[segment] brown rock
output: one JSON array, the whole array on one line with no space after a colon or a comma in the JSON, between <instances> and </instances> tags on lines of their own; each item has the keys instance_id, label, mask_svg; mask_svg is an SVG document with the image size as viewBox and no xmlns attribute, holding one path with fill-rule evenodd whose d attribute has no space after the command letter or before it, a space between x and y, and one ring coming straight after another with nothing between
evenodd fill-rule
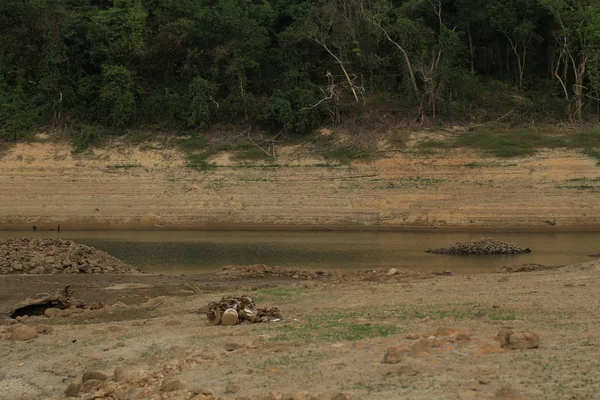
<instances>
[{"instance_id":1,"label":"brown rock","mask_svg":"<svg viewBox=\"0 0 600 400\"><path fill-rule=\"evenodd\" d=\"M405 353L405 349L403 348L396 347L392 347L387 349L384 355L383 362L383 363L388 364L396 364L400 362L401 362L404 357Z\"/></svg>"},{"instance_id":2,"label":"brown rock","mask_svg":"<svg viewBox=\"0 0 600 400\"><path fill-rule=\"evenodd\" d=\"M411 356L416 357L428 354L431 352L431 345L428 339L422 339L414 344L411 348L410 350Z\"/></svg>"},{"instance_id":3,"label":"brown rock","mask_svg":"<svg viewBox=\"0 0 600 400\"><path fill-rule=\"evenodd\" d=\"M77 383L73 383L69 384L64 393L66 397L78 397L81 388L81 384Z\"/></svg>"},{"instance_id":4,"label":"brown rock","mask_svg":"<svg viewBox=\"0 0 600 400\"><path fill-rule=\"evenodd\" d=\"M26 341L34 339L38 337L38 333L37 333L36 329L30 326L22 325L18 325L12 328L10 338L16 341Z\"/></svg>"},{"instance_id":5,"label":"brown rock","mask_svg":"<svg viewBox=\"0 0 600 400\"><path fill-rule=\"evenodd\" d=\"M37 325L36 328L37 333L42 334L50 334L52 333L54 329L52 326L48 325L40 324L41 325Z\"/></svg>"},{"instance_id":6,"label":"brown rock","mask_svg":"<svg viewBox=\"0 0 600 400\"><path fill-rule=\"evenodd\" d=\"M95 390L96 390L104 384L104 381L95 379L90 379L88 380L87 380L81 385L80 390L81 393L89 393Z\"/></svg>"},{"instance_id":7,"label":"brown rock","mask_svg":"<svg viewBox=\"0 0 600 400\"><path fill-rule=\"evenodd\" d=\"M131 376L127 369L121 366L115 368L113 377L116 382L122 382L126 380Z\"/></svg>"},{"instance_id":8,"label":"brown rock","mask_svg":"<svg viewBox=\"0 0 600 400\"><path fill-rule=\"evenodd\" d=\"M214 396L215 396L215 392L212 388L204 387L200 387L191 390L195 395Z\"/></svg>"},{"instance_id":9,"label":"brown rock","mask_svg":"<svg viewBox=\"0 0 600 400\"><path fill-rule=\"evenodd\" d=\"M348 396L345 394L340 392L335 394L331 397L331 400L350 400L349 396Z\"/></svg>"},{"instance_id":10,"label":"brown rock","mask_svg":"<svg viewBox=\"0 0 600 400\"><path fill-rule=\"evenodd\" d=\"M506 329L501 329L496 337L496 338L502 348L515 349L531 349L539 347L539 337L536 333L525 331L515 333L510 330Z\"/></svg>"},{"instance_id":11,"label":"brown rock","mask_svg":"<svg viewBox=\"0 0 600 400\"><path fill-rule=\"evenodd\" d=\"M467 332L460 330L443 327L440 327L436 332L435 336L438 337L446 337L455 338L460 335L467 335Z\"/></svg>"},{"instance_id":12,"label":"brown rock","mask_svg":"<svg viewBox=\"0 0 600 400\"><path fill-rule=\"evenodd\" d=\"M283 400L306 400L307 394L306 392L297 392L295 393L283 394L282 399Z\"/></svg>"},{"instance_id":13,"label":"brown rock","mask_svg":"<svg viewBox=\"0 0 600 400\"><path fill-rule=\"evenodd\" d=\"M105 374L99 371L85 371L82 376L82 382L84 383L89 380L92 380L105 381L109 378Z\"/></svg>"},{"instance_id":14,"label":"brown rock","mask_svg":"<svg viewBox=\"0 0 600 400\"><path fill-rule=\"evenodd\" d=\"M525 398L520 392L513 388L509 386L508 386L498 390L495 395L495 399L498 400L525 400Z\"/></svg>"},{"instance_id":15,"label":"brown rock","mask_svg":"<svg viewBox=\"0 0 600 400\"><path fill-rule=\"evenodd\" d=\"M240 388L237 384L233 383L229 383L225 390L225 394L234 394L238 392L239 392Z\"/></svg>"},{"instance_id":16,"label":"brown rock","mask_svg":"<svg viewBox=\"0 0 600 400\"><path fill-rule=\"evenodd\" d=\"M205 360L214 360L218 357L217 356L214 352L210 351L206 350L208 351L203 351L200 355L201 358Z\"/></svg>"},{"instance_id":17,"label":"brown rock","mask_svg":"<svg viewBox=\"0 0 600 400\"><path fill-rule=\"evenodd\" d=\"M45 310L44 313L45 316L50 318L57 317L61 315L61 310L56 308L49 308Z\"/></svg>"},{"instance_id":18,"label":"brown rock","mask_svg":"<svg viewBox=\"0 0 600 400\"><path fill-rule=\"evenodd\" d=\"M526 331L522 331L524 332L513 333L509 338L508 348L513 349L531 349L538 348L540 340L538 335L535 333Z\"/></svg>"},{"instance_id":19,"label":"brown rock","mask_svg":"<svg viewBox=\"0 0 600 400\"><path fill-rule=\"evenodd\" d=\"M226 343L224 347L226 351L230 352L241 348L243 347L242 345L235 343Z\"/></svg>"},{"instance_id":20,"label":"brown rock","mask_svg":"<svg viewBox=\"0 0 600 400\"><path fill-rule=\"evenodd\" d=\"M184 388L184 384L179 380L175 379L176 380L170 380L163 382L163 383L160 388L160 391L165 392L171 392L183 389Z\"/></svg>"},{"instance_id":21,"label":"brown rock","mask_svg":"<svg viewBox=\"0 0 600 400\"><path fill-rule=\"evenodd\" d=\"M271 393L265 393L263 394L256 394L251 396L250 399L253 400L279 400Z\"/></svg>"}]
</instances>

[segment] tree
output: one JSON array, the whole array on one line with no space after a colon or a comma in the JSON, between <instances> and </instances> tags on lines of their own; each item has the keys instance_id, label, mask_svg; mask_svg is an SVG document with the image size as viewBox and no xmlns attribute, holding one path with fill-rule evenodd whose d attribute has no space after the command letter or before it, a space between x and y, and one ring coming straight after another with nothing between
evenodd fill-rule
<instances>
[{"instance_id":1,"label":"tree","mask_svg":"<svg viewBox=\"0 0 600 400\"><path fill-rule=\"evenodd\" d=\"M598 15L600 4L599 0L540 0L540 2L548 8L554 17L558 27L554 32L554 37L558 45L557 51L558 55L554 70L554 75L561 85L568 104L567 111L569 118L581 121L583 117L584 98L589 95L591 88L586 86L586 78L593 86L596 82L594 73L596 67L589 68L590 62L598 59L598 51L600 40L600 19ZM572 85L568 82L573 79Z\"/></svg>"}]
</instances>

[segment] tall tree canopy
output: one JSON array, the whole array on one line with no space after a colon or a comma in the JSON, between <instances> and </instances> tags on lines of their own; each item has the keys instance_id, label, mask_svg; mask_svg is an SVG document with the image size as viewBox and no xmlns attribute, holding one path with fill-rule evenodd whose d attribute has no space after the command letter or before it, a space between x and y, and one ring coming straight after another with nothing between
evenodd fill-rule
<instances>
[{"instance_id":1,"label":"tall tree canopy","mask_svg":"<svg viewBox=\"0 0 600 400\"><path fill-rule=\"evenodd\" d=\"M533 101L565 105L546 112L554 118L586 119L598 111L600 92L600 0L28 0L5 0L0 3L0 139L15 140L46 124L62 126L95 125L116 129L152 125L170 129L199 130L223 121L248 122L279 131L304 134L327 122L340 123L350 111L384 100L401 114L419 121L461 119L467 109L485 106L487 96L501 86Z\"/></svg>"}]
</instances>

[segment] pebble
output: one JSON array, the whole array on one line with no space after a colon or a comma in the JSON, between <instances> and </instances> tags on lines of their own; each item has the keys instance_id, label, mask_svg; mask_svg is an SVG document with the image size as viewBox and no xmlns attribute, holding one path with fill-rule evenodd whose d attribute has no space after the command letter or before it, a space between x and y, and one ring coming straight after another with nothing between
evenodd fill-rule
<instances>
[{"instance_id":1,"label":"pebble","mask_svg":"<svg viewBox=\"0 0 600 400\"><path fill-rule=\"evenodd\" d=\"M229 352L242 348L243 346L239 344L235 343L227 343L224 345L224 349Z\"/></svg>"},{"instance_id":2,"label":"pebble","mask_svg":"<svg viewBox=\"0 0 600 400\"><path fill-rule=\"evenodd\" d=\"M387 349L384 355L383 362L383 363L388 364L396 364L400 362L401 362L404 357L406 351L407 350L402 348L396 347L392 347Z\"/></svg>"},{"instance_id":3,"label":"pebble","mask_svg":"<svg viewBox=\"0 0 600 400\"><path fill-rule=\"evenodd\" d=\"M171 392L183 389L184 387L183 383L180 380L176 379L174 380L164 381L160 388L160 391L165 392Z\"/></svg>"},{"instance_id":4,"label":"pebble","mask_svg":"<svg viewBox=\"0 0 600 400\"><path fill-rule=\"evenodd\" d=\"M398 274L398 270L396 268L392 268L388 270L387 275L390 276L396 275Z\"/></svg>"},{"instance_id":5,"label":"pebble","mask_svg":"<svg viewBox=\"0 0 600 400\"><path fill-rule=\"evenodd\" d=\"M105 374L99 371L85 371L82 376L82 382L84 383L89 380L92 380L105 381L109 378Z\"/></svg>"},{"instance_id":6,"label":"pebble","mask_svg":"<svg viewBox=\"0 0 600 400\"><path fill-rule=\"evenodd\" d=\"M69 384L64 393L66 397L78 397L81 388L81 384L77 383L73 383Z\"/></svg>"},{"instance_id":7,"label":"pebble","mask_svg":"<svg viewBox=\"0 0 600 400\"><path fill-rule=\"evenodd\" d=\"M214 396L215 396L215 390L211 388L207 387L201 387L191 390L195 395Z\"/></svg>"},{"instance_id":8,"label":"pebble","mask_svg":"<svg viewBox=\"0 0 600 400\"><path fill-rule=\"evenodd\" d=\"M239 385L238 385L234 383L229 383L225 390L225 394L233 394L238 393L240 389Z\"/></svg>"},{"instance_id":9,"label":"pebble","mask_svg":"<svg viewBox=\"0 0 600 400\"><path fill-rule=\"evenodd\" d=\"M100 387L104 382L105 381L94 379L89 379L82 383L81 387L80 388L80 392L84 393L88 393Z\"/></svg>"},{"instance_id":10,"label":"pebble","mask_svg":"<svg viewBox=\"0 0 600 400\"><path fill-rule=\"evenodd\" d=\"M122 382L126 380L130 377L130 374L126 368L122 366L120 366L115 368L114 372L113 377L116 382Z\"/></svg>"},{"instance_id":11,"label":"pebble","mask_svg":"<svg viewBox=\"0 0 600 400\"><path fill-rule=\"evenodd\" d=\"M429 340L424 339L417 342L412 346L410 350L411 356L416 357L421 356L425 354L429 354L431 351L431 345L429 341Z\"/></svg>"},{"instance_id":12,"label":"pebble","mask_svg":"<svg viewBox=\"0 0 600 400\"><path fill-rule=\"evenodd\" d=\"M13 327L11 331L11 335L10 336L12 340L19 341L26 341L34 339L38 337L38 332L34 327L23 325L18 325Z\"/></svg>"}]
</instances>

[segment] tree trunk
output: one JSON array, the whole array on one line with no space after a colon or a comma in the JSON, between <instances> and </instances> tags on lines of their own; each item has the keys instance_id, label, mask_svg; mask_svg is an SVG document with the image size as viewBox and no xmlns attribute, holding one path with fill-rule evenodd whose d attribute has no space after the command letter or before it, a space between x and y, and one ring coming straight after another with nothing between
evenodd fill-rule
<instances>
[{"instance_id":1,"label":"tree trunk","mask_svg":"<svg viewBox=\"0 0 600 400\"><path fill-rule=\"evenodd\" d=\"M475 74L474 59L473 44L471 30L469 25L468 28L468 32L469 50L470 60L471 72Z\"/></svg>"}]
</instances>

